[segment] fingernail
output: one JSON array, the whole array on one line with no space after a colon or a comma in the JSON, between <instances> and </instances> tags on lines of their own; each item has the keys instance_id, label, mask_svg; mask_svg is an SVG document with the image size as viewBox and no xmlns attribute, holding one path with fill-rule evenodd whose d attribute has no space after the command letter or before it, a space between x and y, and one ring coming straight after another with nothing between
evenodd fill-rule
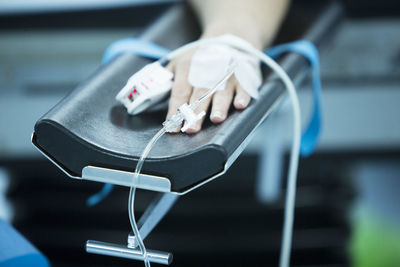
<instances>
[{"instance_id":1,"label":"fingernail","mask_svg":"<svg viewBox=\"0 0 400 267\"><path fill-rule=\"evenodd\" d=\"M239 107L244 108L248 105L246 104L248 104L246 99L238 99L237 104Z\"/></svg>"},{"instance_id":2,"label":"fingernail","mask_svg":"<svg viewBox=\"0 0 400 267\"><path fill-rule=\"evenodd\" d=\"M214 119L223 120L224 118L224 116L222 112L220 111L217 111L213 112L211 116L213 120Z\"/></svg>"}]
</instances>

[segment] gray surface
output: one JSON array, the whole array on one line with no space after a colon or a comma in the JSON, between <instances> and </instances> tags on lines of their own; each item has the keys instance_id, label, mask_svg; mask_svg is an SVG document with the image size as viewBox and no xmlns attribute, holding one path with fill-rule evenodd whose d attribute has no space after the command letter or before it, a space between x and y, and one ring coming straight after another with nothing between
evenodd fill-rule
<instances>
[{"instance_id":1,"label":"gray surface","mask_svg":"<svg viewBox=\"0 0 400 267\"><path fill-rule=\"evenodd\" d=\"M398 87L390 86L382 86L378 88L374 86L339 86L337 87L325 87L323 95L323 113L324 123L320 143L317 149L319 151L349 151L390 150L395 151L400 149L400 125L398 115L400 112L400 91ZM285 143L288 149L291 141L291 120L290 105L286 105L284 114L280 114L282 122L278 127L283 136ZM260 128L254 139L248 147L247 152L258 152L265 138L265 134L269 129L268 119ZM308 87L299 94L303 116L302 120L304 129L307 115L309 116L311 104L311 94Z\"/></svg>"},{"instance_id":2,"label":"gray surface","mask_svg":"<svg viewBox=\"0 0 400 267\"><path fill-rule=\"evenodd\" d=\"M0 219L10 223L12 220L14 213L11 204L8 200L6 196L6 193L9 187L11 178L8 172L5 168L0 168Z\"/></svg>"},{"instance_id":3,"label":"gray surface","mask_svg":"<svg viewBox=\"0 0 400 267\"><path fill-rule=\"evenodd\" d=\"M111 1L107 0L59 0L55 1L51 0L37 0L33 1L29 0L13 0L11 1L0 1L0 15L5 14L20 14L31 13L54 12L61 12L79 10L88 10L109 8L113 8L128 7L140 5L175 2L178 0L115 0Z\"/></svg>"},{"instance_id":4,"label":"gray surface","mask_svg":"<svg viewBox=\"0 0 400 267\"><path fill-rule=\"evenodd\" d=\"M400 166L398 160L365 160L359 162L353 166L352 173L359 192L359 202L362 208L375 215L378 215L379 221L389 222L395 225L400 225L400 219L399 191L400 185Z\"/></svg>"},{"instance_id":5,"label":"gray surface","mask_svg":"<svg viewBox=\"0 0 400 267\"><path fill-rule=\"evenodd\" d=\"M361 84L367 80L378 80L384 85L387 79L397 79L398 85L400 81L400 19L365 19L363 20L348 20L343 23L335 38L331 44L331 48L324 51L322 58L322 72L325 80L352 79Z\"/></svg>"},{"instance_id":6,"label":"gray surface","mask_svg":"<svg viewBox=\"0 0 400 267\"><path fill-rule=\"evenodd\" d=\"M325 151L400 150L400 123L399 119L400 109L400 20L377 20L365 19L363 20L346 20L341 26L331 44L321 52L321 66L323 81L323 113L324 123L319 150ZM308 85L303 87L299 94L302 112L303 128L311 110L311 89ZM284 109L280 131L284 137L287 148L291 141L290 106L287 105ZM248 152L259 151L269 126L267 120L247 149Z\"/></svg>"},{"instance_id":7,"label":"gray surface","mask_svg":"<svg viewBox=\"0 0 400 267\"><path fill-rule=\"evenodd\" d=\"M81 81L85 79L98 68L103 52L110 43L118 39L132 36L135 30L104 30L90 31L40 31L0 32L0 59L0 117L0 159L13 159L40 156L30 143L30 138L35 121L46 112Z\"/></svg>"}]
</instances>

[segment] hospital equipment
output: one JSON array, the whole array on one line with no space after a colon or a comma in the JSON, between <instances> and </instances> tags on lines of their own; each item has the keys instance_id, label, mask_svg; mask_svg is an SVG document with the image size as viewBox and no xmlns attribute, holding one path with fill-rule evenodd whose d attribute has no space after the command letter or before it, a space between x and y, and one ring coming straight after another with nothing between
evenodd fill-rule
<instances>
[{"instance_id":1,"label":"hospital equipment","mask_svg":"<svg viewBox=\"0 0 400 267\"><path fill-rule=\"evenodd\" d=\"M127 83L117 95L116 99L124 105L129 113L134 115L139 113L163 99L169 92L173 83L172 79L174 74L166 69L157 61L151 64L146 65L145 67L133 75L128 79Z\"/></svg>"},{"instance_id":2,"label":"hospital equipment","mask_svg":"<svg viewBox=\"0 0 400 267\"><path fill-rule=\"evenodd\" d=\"M133 178L132 167L136 165L146 143L159 128L164 113L157 111L132 117L127 116L125 109L115 105L113 97L131 75L132 71L142 66L144 61L128 54L124 54L114 60L78 88L38 121L32 141L44 154L71 177L104 182L180 195L191 191L223 174L231 165L247 145L255 129L279 103L285 90L273 75L267 77L266 82L260 90L260 101L255 102L243 112L233 112L222 126L207 125L202 132L192 137L182 136L165 136L150 153L137 180ZM153 229L176 200L176 195L166 194L159 197L156 202L139 222L140 232L143 238ZM123 256L132 258L143 259L141 253L129 247L137 247L137 239L131 234L128 239L128 247L90 241L86 244L89 251L105 254ZM306 61L299 56L291 54L282 58L280 62L287 72L294 76L296 83L303 78L307 71L298 67L307 65ZM304 37L318 43L324 32L337 18L339 10L334 8L321 15L319 24L326 27L321 30L321 26L313 28ZM175 9L160 20L144 38L156 39L162 37L159 33L168 34L164 25L178 24L174 17L179 10ZM154 262L170 263L172 258L171 254L148 251L148 258ZM174 39L179 43L169 44L170 47L191 41L192 37ZM242 121L246 121L247 126L243 127ZM179 146L183 141L186 146ZM180 32L174 27L174 32ZM131 139L133 144L126 141Z\"/></svg>"}]
</instances>

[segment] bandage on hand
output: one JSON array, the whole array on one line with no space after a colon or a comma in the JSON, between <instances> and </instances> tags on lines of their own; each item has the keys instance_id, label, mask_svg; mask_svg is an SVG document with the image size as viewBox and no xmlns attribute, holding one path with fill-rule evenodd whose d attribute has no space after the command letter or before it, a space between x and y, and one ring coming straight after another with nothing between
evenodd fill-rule
<instances>
[{"instance_id":1,"label":"bandage on hand","mask_svg":"<svg viewBox=\"0 0 400 267\"><path fill-rule=\"evenodd\" d=\"M192 103L201 96L214 85L217 80L226 73L227 68L232 60L237 61L238 65L233 76L227 82L224 89L216 92L214 96L203 103L196 109L196 113L206 112L212 102L210 120L214 123L220 123L224 121L228 115L228 111L232 103L236 109L243 109L247 107L252 97L256 99L258 96L258 89L261 84L261 73L258 60L243 52L223 44L213 44L201 47L181 58L174 60L171 66L171 70L175 73L175 79L171 94L167 118L172 116L183 103ZM200 129L205 117L204 117L185 131L188 133L197 133ZM179 127L176 131L180 131Z\"/></svg>"}]
</instances>

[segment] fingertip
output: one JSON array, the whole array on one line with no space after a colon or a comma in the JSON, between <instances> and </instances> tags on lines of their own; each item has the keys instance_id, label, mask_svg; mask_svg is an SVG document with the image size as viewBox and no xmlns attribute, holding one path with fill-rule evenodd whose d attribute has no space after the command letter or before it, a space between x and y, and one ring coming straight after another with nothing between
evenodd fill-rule
<instances>
[{"instance_id":1,"label":"fingertip","mask_svg":"<svg viewBox=\"0 0 400 267\"><path fill-rule=\"evenodd\" d=\"M238 110L242 110L246 108L249 104L250 101L244 98L238 98L240 99L235 99L234 103L234 107Z\"/></svg>"},{"instance_id":2,"label":"fingertip","mask_svg":"<svg viewBox=\"0 0 400 267\"><path fill-rule=\"evenodd\" d=\"M201 128L200 127L198 128L188 128L185 132L188 134L195 134L199 132Z\"/></svg>"},{"instance_id":3,"label":"fingertip","mask_svg":"<svg viewBox=\"0 0 400 267\"><path fill-rule=\"evenodd\" d=\"M218 111L213 111L211 115L210 116L210 120L214 123L221 123L226 119L226 115L222 112L217 110Z\"/></svg>"},{"instance_id":4,"label":"fingertip","mask_svg":"<svg viewBox=\"0 0 400 267\"><path fill-rule=\"evenodd\" d=\"M239 85L236 89L236 97L235 95L233 106L234 104L235 109L239 110L243 110L244 109L248 106L251 100L251 98L249 94L240 86Z\"/></svg>"},{"instance_id":5,"label":"fingertip","mask_svg":"<svg viewBox=\"0 0 400 267\"><path fill-rule=\"evenodd\" d=\"M213 117L210 118L210 119L212 123L217 124L221 123L225 121L225 119Z\"/></svg>"},{"instance_id":6,"label":"fingertip","mask_svg":"<svg viewBox=\"0 0 400 267\"><path fill-rule=\"evenodd\" d=\"M193 125L186 130L185 133L189 134L193 134L198 133L201 129L201 124L197 123L198 124Z\"/></svg>"},{"instance_id":7,"label":"fingertip","mask_svg":"<svg viewBox=\"0 0 400 267\"><path fill-rule=\"evenodd\" d=\"M168 131L168 133L172 134L176 134L180 132L181 128L182 127L179 127L173 130Z\"/></svg>"}]
</instances>

